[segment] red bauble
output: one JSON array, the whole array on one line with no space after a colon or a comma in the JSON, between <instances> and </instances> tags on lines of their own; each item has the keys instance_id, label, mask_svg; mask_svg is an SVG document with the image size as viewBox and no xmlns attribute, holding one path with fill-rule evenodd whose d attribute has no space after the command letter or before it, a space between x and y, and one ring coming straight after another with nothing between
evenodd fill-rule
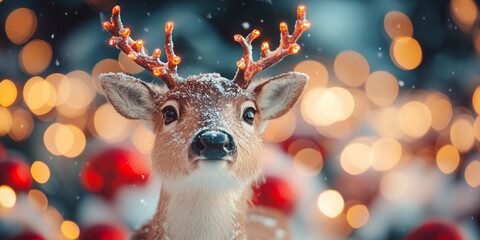
<instances>
[{"instance_id":1,"label":"red bauble","mask_svg":"<svg viewBox=\"0 0 480 240\"><path fill-rule=\"evenodd\" d=\"M122 228L116 226L104 224L97 224L99 225L94 225L87 228L81 231L80 240L126 240L127 238L127 232Z\"/></svg>"},{"instance_id":2,"label":"red bauble","mask_svg":"<svg viewBox=\"0 0 480 240\"><path fill-rule=\"evenodd\" d=\"M268 176L265 182L258 188L254 189L254 193L253 202L256 205L261 205L271 207L279 210L283 212L288 215L293 211L295 204L296 200L296 196L292 187L288 182L281 178L272 176Z\"/></svg>"},{"instance_id":3,"label":"red bauble","mask_svg":"<svg viewBox=\"0 0 480 240\"><path fill-rule=\"evenodd\" d=\"M33 180L30 174L30 168L24 160L18 156L13 155L9 154L3 161L0 161L0 185L7 185L16 191L25 191L30 189L32 185Z\"/></svg>"},{"instance_id":4,"label":"red bauble","mask_svg":"<svg viewBox=\"0 0 480 240\"><path fill-rule=\"evenodd\" d=\"M90 158L87 163L83 168L81 172L81 184L88 190L97 193L107 198L112 198L119 187L129 184L141 184L147 181L150 172L150 168L144 156L136 151L122 148L110 148Z\"/></svg>"},{"instance_id":5,"label":"red bauble","mask_svg":"<svg viewBox=\"0 0 480 240\"><path fill-rule=\"evenodd\" d=\"M22 233L11 238L11 240L46 240L45 238L38 234L31 232L24 232L26 233Z\"/></svg>"},{"instance_id":6,"label":"red bauble","mask_svg":"<svg viewBox=\"0 0 480 240\"><path fill-rule=\"evenodd\" d=\"M412 231L404 240L460 240L464 239L462 236L460 228L454 223L450 221L441 219L431 219L424 222L419 226Z\"/></svg>"}]
</instances>

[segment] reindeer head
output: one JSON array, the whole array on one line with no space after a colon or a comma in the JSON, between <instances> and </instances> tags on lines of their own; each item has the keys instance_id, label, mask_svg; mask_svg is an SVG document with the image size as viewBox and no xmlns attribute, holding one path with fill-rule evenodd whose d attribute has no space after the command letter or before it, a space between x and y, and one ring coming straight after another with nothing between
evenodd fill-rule
<instances>
[{"instance_id":1,"label":"reindeer head","mask_svg":"<svg viewBox=\"0 0 480 240\"><path fill-rule=\"evenodd\" d=\"M152 56L147 55L142 40L134 41L130 36L130 30L123 27L120 18L120 6L113 7L111 22L104 22L104 28L114 36L109 40L110 45L115 45L128 55L134 61L164 80L166 86L160 87L121 73L116 74L112 73L99 75L99 82L107 99L122 116L131 119L140 119L151 126L156 136L152 158L154 170L167 188L190 190L194 188L215 189L236 186L240 183L252 183L261 174L262 156L261 133L269 120L280 117L292 108L304 89L308 78L305 74L290 72L250 84L254 75L264 69L278 62L287 55L297 53L301 47L295 43L303 32L311 25L305 18L305 8L302 4L297 10L298 17L293 34L289 34L287 24L280 23L281 39L279 47L270 52L268 43L264 42L261 47L262 55L258 61L253 62L251 43L261 33L255 29L245 38L239 35L234 35L234 40L240 43L244 49L243 58L237 62L238 70L233 80L226 79L215 73L201 74L184 79L178 76L176 69L181 59L174 54L172 37L173 23L168 21L165 28L166 33L165 44L167 62L159 61L160 49L154 49Z\"/></svg>"}]
</instances>

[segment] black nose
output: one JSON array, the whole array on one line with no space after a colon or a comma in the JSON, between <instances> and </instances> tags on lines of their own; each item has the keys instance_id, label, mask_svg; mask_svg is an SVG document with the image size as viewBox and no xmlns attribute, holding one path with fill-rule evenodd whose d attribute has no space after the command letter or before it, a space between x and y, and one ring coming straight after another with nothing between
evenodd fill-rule
<instances>
[{"instance_id":1,"label":"black nose","mask_svg":"<svg viewBox=\"0 0 480 240\"><path fill-rule=\"evenodd\" d=\"M205 157L207 159L220 159L233 154L235 150L235 146L232 135L222 131L213 131L205 130L200 132L193 138L192 145L192 150L196 155Z\"/></svg>"}]
</instances>

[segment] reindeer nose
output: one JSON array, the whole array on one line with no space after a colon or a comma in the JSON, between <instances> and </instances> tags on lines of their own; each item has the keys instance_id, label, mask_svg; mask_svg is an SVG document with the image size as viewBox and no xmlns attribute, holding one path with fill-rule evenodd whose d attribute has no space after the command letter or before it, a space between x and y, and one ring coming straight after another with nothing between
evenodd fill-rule
<instances>
[{"instance_id":1,"label":"reindeer nose","mask_svg":"<svg viewBox=\"0 0 480 240\"><path fill-rule=\"evenodd\" d=\"M213 131L205 130L198 133L194 138L192 144L192 150L196 155L205 157L207 159L221 159L225 157L233 154L235 150L235 145L233 139L231 135L225 132Z\"/></svg>"}]
</instances>

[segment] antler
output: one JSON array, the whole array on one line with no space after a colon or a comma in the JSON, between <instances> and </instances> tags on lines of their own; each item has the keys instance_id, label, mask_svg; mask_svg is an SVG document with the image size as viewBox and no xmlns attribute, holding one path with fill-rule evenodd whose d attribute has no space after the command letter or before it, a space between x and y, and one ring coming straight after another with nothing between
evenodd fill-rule
<instances>
[{"instance_id":1,"label":"antler","mask_svg":"<svg viewBox=\"0 0 480 240\"><path fill-rule=\"evenodd\" d=\"M165 48L167 57L167 61L166 63L159 60L161 52L159 48L154 49L152 56L148 55L141 39L134 41L130 36L130 28L124 28L120 18L120 8L117 4L112 10L112 15L109 23L108 21L103 22L104 27L112 36L109 41L109 45L115 45L125 53L139 65L150 71L156 76L161 77L170 89L177 86L177 82L181 79L177 73L177 65L181 62L181 58L175 55L173 50L172 31L174 26L173 22L167 22L165 28Z\"/></svg>"},{"instance_id":2,"label":"antler","mask_svg":"<svg viewBox=\"0 0 480 240\"><path fill-rule=\"evenodd\" d=\"M281 61L284 57L290 54L295 54L300 50L300 46L296 42L303 32L311 26L310 22L306 20L306 9L304 5L299 5L297 9L297 18L294 31L292 35L289 35L288 27L285 22L280 23L280 29L281 33L279 46L274 51L270 51L268 42L263 42L261 46L261 56L258 61L254 62L252 58L252 41L260 35L260 31L255 29L245 38L237 33L234 37L234 40L242 45L244 51L242 59L237 62L238 69L234 78L234 82L238 84L242 88L246 89L250 83L255 74Z\"/></svg>"}]
</instances>

